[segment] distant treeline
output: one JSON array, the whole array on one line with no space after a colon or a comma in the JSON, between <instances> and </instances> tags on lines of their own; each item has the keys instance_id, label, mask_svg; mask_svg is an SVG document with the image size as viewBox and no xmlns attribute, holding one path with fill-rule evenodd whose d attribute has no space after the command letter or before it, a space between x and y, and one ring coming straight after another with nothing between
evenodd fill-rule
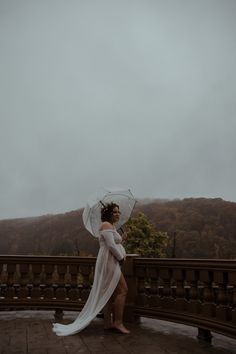
<instances>
[{"instance_id":1,"label":"distant treeline","mask_svg":"<svg viewBox=\"0 0 236 354\"><path fill-rule=\"evenodd\" d=\"M156 227L158 231L163 231L167 232L169 236L169 240L166 252L170 258L174 253L176 257L187 258L236 258L236 203L225 201L219 198L212 199L202 198L187 198L189 199L167 201L163 200L158 200L142 203L138 203L134 211L134 215L141 211L145 214L148 218ZM98 242L84 228L82 220L82 209L62 214L41 216L41 217L17 219L0 220L0 254L24 254L47 255L96 255L98 250Z\"/></svg>"},{"instance_id":2,"label":"distant treeline","mask_svg":"<svg viewBox=\"0 0 236 354\"><path fill-rule=\"evenodd\" d=\"M236 203L225 201L219 198L210 199L204 198L189 198L181 200L176 200L159 203L151 203L141 207L142 211L146 214L155 225L158 230L167 232L170 238L167 253L171 257L173 250L173 240L176 239L175 256L181 258L236 258Z\"/></svg>"}]
</instances>

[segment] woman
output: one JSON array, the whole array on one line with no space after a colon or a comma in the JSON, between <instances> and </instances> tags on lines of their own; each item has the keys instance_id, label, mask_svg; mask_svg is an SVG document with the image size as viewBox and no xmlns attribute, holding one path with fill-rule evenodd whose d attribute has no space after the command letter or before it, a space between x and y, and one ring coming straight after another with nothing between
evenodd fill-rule
<instances>
[{"instance_id":1,"label":"woman","mask_svg":"<svg viewBox=\"0 0 236 354\"><path fill-rule=\"evenodd\" d=\"M100 248L98 254L96 264L93 285L89 297L84 307L74 322L68 325L63 325L57 323L53 325L53 331L59 336L64 336L74 334L85 328L105 306L104 323L104 328L118 330L120 333L127 334L131 332L123 325L123 314L127 292L128 290L126 282L122 273L120 265L125 259L126 253L121 243L123 239L120 234L116 231L115 224L119 219L120 215L119 206L114 203L109 203L111 204L104 205L101 211L101 223L99 239ZM114 295L114 322L112 316L112 295Z\"/></svg>"},{"instance_id":2,"label":"woman","mask_svg":"<svg viewBox=\"0 0 236 354\"><path fill-rule=\"evenodd\" d=\"M104 310L104 329L115 329L122 333L127 334L131 332L123 325L123 315L126 297L128 289L125 279L121 271L120 267L117 263L120 265L125 261L126 253L122 244L123 239L127 236L124 232L123 237L115 230L115 225L119 220L120 214L119 207L116 203L111 203L106 206L102 209L102 213L101 218L102 222L100 230L100 247L105 246L108 250L106 251L108 254L107 266L112 265L111 268L116 268L118 272L118 276L116 277L115 282L117 284L114 295L114 318L113 320L112 305L112 298L110 298Z\"/></svg>"}]
</instances>

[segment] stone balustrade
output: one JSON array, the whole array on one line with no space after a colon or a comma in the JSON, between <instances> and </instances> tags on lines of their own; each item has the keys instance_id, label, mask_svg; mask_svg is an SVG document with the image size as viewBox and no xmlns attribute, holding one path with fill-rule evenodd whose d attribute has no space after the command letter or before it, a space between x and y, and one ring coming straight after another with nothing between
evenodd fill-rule
<instances>
[{"instance_id":1,"label":"stone balustrade","mask_svg":"<svg viewBox=\"0 0 236 354\"><path fill-rule=\"evenodd\" d=\"M136 285L135 315L157 318L191 325L199 328L199 337L203 336L210 341L211 336L210 331L218 332L236 338L236 261L230 260L178 259L160 259L136 258L133 260Z\"/></svg>"},{"instance_id":2,"label":"stone balustrade","mask_svg":"<svg viewBox=\"0 0 236 354\"><path fill-rule=\"evenodd\" d=\"M141 258L136 255L129 255L123 269L129 289L126 307L126 319L133 321L140 316L160 319L187 324L199 328L199 338L210 341L212 331L236 338L236 260L174 259ZM56 319L60 318L63 310L73 310L80 311L87 299L93 282L93 277L96 258L90 257L18 256L1 255L0 260L0 310L19 309L55 309Z\"/></svg>"},{"instance_id":3,"label":"stone balustrade","mask_svg":"<svg viewBox=\"0 0 236 354\"><path fill-rule=\"evenodd\" d=\"M60 318L63 309L80 311L87 299L93 282L93 275L96 259L95 257L73 257L33 256L0 256L0 309L55 309L56 319Z\"/></svg>"}]
</instances>

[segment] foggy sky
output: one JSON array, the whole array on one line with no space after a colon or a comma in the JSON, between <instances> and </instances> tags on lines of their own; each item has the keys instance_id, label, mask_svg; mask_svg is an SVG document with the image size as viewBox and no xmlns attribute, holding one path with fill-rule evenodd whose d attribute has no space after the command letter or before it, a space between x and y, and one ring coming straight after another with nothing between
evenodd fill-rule
<instances>
[{"instance_id":1,"label":"foggy sky","mask_svg":"<svg viewBox=\"0 0 236 354\"><path fill-rule=\"evenodd\" d=\"M51 213L65 212L83 207L89 195L102 187L116 186L131 189L136 197L163 198L208 197L219 197L236 202L236 166L235 162L236 128L236 41L236 0L150 0L136 1L22 0L0 0L0 219L33 216Z\"/></svg>"}]
</instances>

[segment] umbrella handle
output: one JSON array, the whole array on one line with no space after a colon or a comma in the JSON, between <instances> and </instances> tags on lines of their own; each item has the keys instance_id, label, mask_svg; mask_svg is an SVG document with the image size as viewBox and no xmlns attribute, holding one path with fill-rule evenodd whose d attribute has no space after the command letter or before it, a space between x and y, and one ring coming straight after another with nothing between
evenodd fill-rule
<instances>
[{"instance_id":1,"label":"umbrella handle","mask_svg":"<svg viewBox=\"0 0 236 354\"><path fill-rule=\"evenodd\" d=\"M105 205L100 199L99 201L104 208L105 206Z\"/></svg>"},{"instance_id":2,"label":"umbrella handle","mask_svg":"<svg viewBox=\"0 0 236 354\"><path fill-rule=\"evenodd\" d=\"M123 235L125 232L123 228L122 227L119 228L121 231Z\"/></svg>"}]
</instances>

